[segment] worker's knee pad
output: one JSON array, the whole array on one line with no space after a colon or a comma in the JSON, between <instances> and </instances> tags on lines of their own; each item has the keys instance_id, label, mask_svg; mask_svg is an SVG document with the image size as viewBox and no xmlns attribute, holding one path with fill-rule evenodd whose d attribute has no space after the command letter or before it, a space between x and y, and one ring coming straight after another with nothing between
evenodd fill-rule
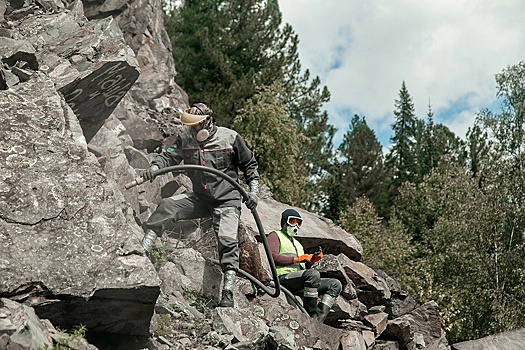
<instances>
[{"instance_id":1,"label":"worker's knee pad","mask_svg":"<svg viewBox=\"0 0 525 350\"><path fill-rule=\"evenodd\" d=\"M213 209L213 226L216 233L219 239L223 239L227 241L232 240L237 241L238 226L239 222L240 212L238 208L234 207L221 207Z\"/></svg>"}]
</instances>

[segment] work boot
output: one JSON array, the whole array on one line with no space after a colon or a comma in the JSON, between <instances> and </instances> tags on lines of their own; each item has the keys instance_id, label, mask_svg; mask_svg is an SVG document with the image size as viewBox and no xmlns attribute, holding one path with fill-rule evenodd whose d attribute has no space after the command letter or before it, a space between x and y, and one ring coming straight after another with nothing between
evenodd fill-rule
<instances>
[{"instance_id":1,"label":"work boot","mask_svg":"<svg viewBox=\"0 0 525 350\"><path fill-rule=\"evenodd\" d=\"M234 303L233 292L230 290L223 289L222 293L222 297L219 306L224 307L234 307Z\"/></svg>"},{"instance_id":2,"label":"work boot","mask_svg":"<svg viewBox=\"0 0 525 350\"><path fill-rule=\"evenodd\" d=\"M224 280L223 284L222 297L219 305L222 307L234 307L233 289L235 284L236 271L232 270L227 270L224 274Z\"/></svg>"},{"instance_id":3,"label":"work boot","mask_svg":"<svg viewBox=\"0 0 525 350\"><path fill-rule=\"evenodd\" d=\"M155 240L156 242L157 235L153 230L149 229L148 229L145 234L141 242L142 247L143 247L148 255L149 255L151 251L155 245Z\"/></svg>"},{"instance_id":4,"label":"work boot","mask_svg":"<svg viewBox=\"0 0 525 350\"><path fill-rule=\"evenodd\" d=\"M317 306L317 320L320 322L324 323L325 320L331 308L334 303L336 298L333 297L327 294L324 294L322 298L320 303Z\"/></svg>"},{"instance_id":5,"label":"work boot","mask_svg":"<svg viewBox=\"0 0 525 350\"><path fill-rule=\"evenodd\" d=\"M303 301L303 306L306 311L309 315L311 317L316 317L317 315L317 305L318 295L317 288L312 288L306 287L304 288Z\"/></svg>"}]
</instances>

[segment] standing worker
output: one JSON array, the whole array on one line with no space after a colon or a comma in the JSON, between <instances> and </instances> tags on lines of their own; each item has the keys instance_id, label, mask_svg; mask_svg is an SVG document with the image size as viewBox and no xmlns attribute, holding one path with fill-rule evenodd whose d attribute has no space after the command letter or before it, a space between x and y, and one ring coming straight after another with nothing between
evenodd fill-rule
<instances>
[{"instance_id":1,"label":"standing worker","mask_svg":"<svg viewBox=\"0 0 525 350\"><path fill-rule=\"evenodd\" d=\"M303 300L303 306L310 316L315 318L321 322L324 322L335 300L342 291L342 285L340 281L334 278L321 278L319 271L311 268L311 265L320 260L324 256L321 249L317 252L313 254L305 254L303 247L299 241L294 238L302 225L303 221L299 213L293 209L287 209L281 213L281 229L277 231L273 231L268 235L267 239L276 268L280 284L294 294L302 296ZM318 303L318 295L322 295L322 300Z\"/></svg>"},{"instance_id":2,"label":"standing worker","mask_svg":"<svg viewBox=\"0 0 525 350\"><path fill-rule=\"evenodd\" d=\"M148 254L153 247L157 236L161 236L166 227L173 221L212 216L213 228L218 240L218 251L221 268L224 274L224 281L220 306L234 307L233 291L236 273L239 268L238 225L241 207L241 193L221 177L204 171L191 170L187 172L193 186L193 191L163 199L147 221L145 235L142 241L142 245ZM238 133L228 128L215 126L212 109L202 103L196 103L182 113L181 122L188 127L178 136L173 145L156 157L149 168L140 173L144 180L154 181L154 172L163 168L180 164L180 163L210 167L225 173L233 179L238 181L238 170L242 171L250 189L246 205L251 211L256 207L259 188L258 164L252 152Z\"/></svg>"}]
</instances>

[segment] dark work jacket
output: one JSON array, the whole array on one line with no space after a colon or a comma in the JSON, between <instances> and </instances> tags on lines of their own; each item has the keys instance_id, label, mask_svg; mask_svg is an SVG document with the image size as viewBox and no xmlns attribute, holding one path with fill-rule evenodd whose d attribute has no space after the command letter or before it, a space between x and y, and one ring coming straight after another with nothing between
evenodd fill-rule
<instances>
[{"instance_id":1,"label":"dark work jacket","mask_svg":"<svg viewBox=\"0 0 525 350\"><path fill-rule=\"evenodd\" d=\"M259 180L258 165L253 153L247 146L239 134L233 130L223 127L214 126L209 138L200 144L191 133L187 132L180 133L174 144L155 158L152 164L162 168L183 163L189 165L203 165L220 171L228 175L238 182L238 170L242 171L248 184L254 180ZM222 178L209 172L192 170L186 172L193 183L193 192L203 200L214 202L231 202L236 206L240 207L240 193L232 185Z\"/></svg>"}]
</instances>

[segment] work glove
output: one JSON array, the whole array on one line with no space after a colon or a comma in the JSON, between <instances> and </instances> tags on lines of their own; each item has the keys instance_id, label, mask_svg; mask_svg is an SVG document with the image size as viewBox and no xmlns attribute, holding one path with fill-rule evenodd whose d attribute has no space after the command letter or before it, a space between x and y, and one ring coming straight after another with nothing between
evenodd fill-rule
<instances>
[{"instance_id":1,"label":"work glove","mask_svg":"<svg viewBox=\"0 0 525 350\"><path fill-rule=\"evenodd\" d=\"M300 255L294 258L294 262L297 263L307 262L311 262L312 256L311 254L302 254L304 255Z\"/></svg>"},{"instance_id":2,"label":"work glove","mask_svg":"<svg viewBox=\"0 0 525 350\"><path fill-rule=\"evenodd\" d=\"M312 257L311 262L312 264L317 262L321 260L323 258L323 254L322 249L320 246L315 252Z\"/></svg>"},{"instance_id":3,"label":"work glove","mask_svg":"<svg viewBox=\"0 0 525 350\"><path fill-rule=\"evenodd\" d=\"M245 203L248 208L248 209L253 210L257 205L258 201L258 197L254 193L250 192L248 194L248 199L245 200Z\"/></svg>"},{"instance_id":4,"label":"work glove","mask_svg":"<svg viewBox=\"0 0 525 350\"><path fill-rule=\"evenodd\" d=\"M251 210L255 209L258 203L258 199L257 195L259 192L259 182L256 180L252 180L249 185L250 189L250 191L248 194L248 198L245 202L246 206Z\"/></svg>"},{"instance_id":5,"label":"work glove","mask_svg":"<svg viewBox=\"0 0 525 350\"><path fill-rule=\"evenodd\" d=\"M147 169L143 170L140 175L144 180L148 180L152 183L155 178L155 176L153 173L158 170L159 170L159 167L156 165L152 165Z\"/></svg>"}]
</instances>

